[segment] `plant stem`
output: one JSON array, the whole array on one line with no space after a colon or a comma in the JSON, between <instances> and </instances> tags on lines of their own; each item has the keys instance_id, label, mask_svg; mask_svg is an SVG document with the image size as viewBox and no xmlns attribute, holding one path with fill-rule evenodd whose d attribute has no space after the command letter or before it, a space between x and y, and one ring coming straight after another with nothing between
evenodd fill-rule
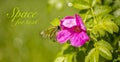
<instances>
[{"instance_id":1,"label":"plant stem","mask_svg":"<svg viewBox=\"0 0 120 62\"><path fill-rule=\"evenodd\" d=\"M95 44L97 41L97 39L90 33L91 36L90 36L94 41Z\"/></svg>"},{"instance_id":2,"label":"plant stem","mask_svg":"<svg viewBox=\"0 0 120 62\"><path fill-rule=\"evenodd\" d=\"M92 15L94 19L94 23L97 24L96 18L94 13L93 8L90 8Z\"/></svg>"},{"instance_id":3,"label":"plant stem","mask_svg":"<svg viewBox=\"0 0 120 62\"><path fill-rule=\"evenodd\" d=\"M91 11L87 11L87 12L83 21L85 24L86 21L87 16L88 18L88 13Z\"/></svg>"}]
</instances>

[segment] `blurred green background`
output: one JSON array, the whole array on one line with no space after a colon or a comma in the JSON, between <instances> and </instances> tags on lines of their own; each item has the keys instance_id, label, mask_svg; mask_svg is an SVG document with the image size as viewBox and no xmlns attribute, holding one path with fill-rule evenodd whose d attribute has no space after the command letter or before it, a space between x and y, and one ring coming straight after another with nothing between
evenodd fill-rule
<instances>
[{"instance_id":1,"label":"blurred green background","mask_svg":"<svg viewBox=\"0 0 120 62\"><path fill-rule=\"evenodd\" d=\"M73 15L79 11L73 9L73 8L68 7L65 3L63 3L64 5L62 9L60 10L58 10L54 8L52 8L51 12L48 12L48 6L47 8L48 2L47 0L0 0L0 62L53 62L58 52L61 48L59 43L55 42L50 41L52 40L46 39L42 39L40 36L40 31L41 31L48 28L50 25L50 21L57 17L62 18L67 15ZM12 13L13 9L13 8L18 7L22 12L26 11L31 12L37 12L37 14L33 19L23 18L26 20L36 20L39 22L36 24L23 24L13 25L15 24L11 22L11 18L10 18L5 14L10 13ZM16 18L15 21L17 20Z\"/></svg>"}]
</instances>

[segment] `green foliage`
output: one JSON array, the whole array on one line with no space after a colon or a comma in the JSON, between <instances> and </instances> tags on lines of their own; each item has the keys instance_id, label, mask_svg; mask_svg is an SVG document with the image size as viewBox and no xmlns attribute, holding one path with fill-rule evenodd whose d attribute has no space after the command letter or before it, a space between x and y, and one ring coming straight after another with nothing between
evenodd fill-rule
<instances>
[{"instance_id":1,"label":"green foliage","mask_svg":"<svg viewBox=\"0 0 120 62\"><path fill-rule=\"evenodd\" d=\"M92 33L97 35L98 36L102 36L100 37L105 36L106 32L108 32L112 34L114 33L112 32L116 32L116 34L119 30L119 27L112 21L110 20L113 19L113 16L109 15L105 15L104 17L98 17L97 21L98 20L99 20L97 24L93 26L92 30L91 31Z\"/></svg>"},{"instance_id":2,"label":"green foliage","mask_svg":"<svg viewBox=\"0 0 120 62\"><path fill-rule=\"evenodd\" d=\"M84 51L79 51L78 53L77 51L76 58L77 61L85 62L85 55L86 55Z\"/></svg>"},{"instance_id":3,"label":"green foliage","mask_svg":"<svg viewBox=\"0 0 120 62\"><path fill-rule=\"evenodd\" d=\"M109 50L113 50L113 48L110 43L106 42L108 41L101 40L100 41L95 43L94 46L98 47L96 46L102 46L108 49Z\"/></svg>"},{"instance_id":4,"label":"green foliage","mask_svg":"<svg viewBox=\"0 0 120 62\"><path fill-rule=\"evenodd\" d=\"M99 62L99 55L100 55L106 59L108 60L112 60L112 55L110 51L113 50L112 46L107 42L103 40L99 40L101 41L97 42L94 44L95 48L92 48L89 52L85 59L85 62Z\"/></svg>"},{"instance_id":5,"label":"green foliage","mask_svg":"<svg viewBox=\"0 0 120 62\"><path fill-rule=\"evenodd\" d=\"M59 26L60 24L60 20L57 18L55 18L52 22L51 20L51 25L54 26Z\"/></svg>"},{"instance_id":6,"label":"green foliage","mask_svg":"<svg viewBox=\"0 0 120 62\"><path fill-rule=\"evenodd\" d=\"M73 2L73 7L81 10L88 9L89 9L94 6L96 5L97 1L98 0L75 0L74 4Z\"/></svg>"},{"instance_id":7,"label":"green foliage","mask_svg":"<svg viewBox=\"0 0 120 62\"><path fill-rule=\"evenodd\" d=\"M120 15L118 18L117 16L114 20L115 23L120 26Z\"/></svg>"},{"instance_id":8,"label":"green foliage","mask_svg":"<svg viewBox=\"0 0 120 62\"><path fill-rule=\"evenodd\" d=\"M115 0L113 6L112 5L113 9L114 10L115 10L119 8L120 8L120 3L119 5L120 1L120 0Z\"/></svg>"},{"instance_id":9,"label":"green foliage","mask_svg":"<svg viewBox=\"0 0 120 62\"><path fill-rule=\"evenodd\" d=\"M64 46L61 51L58 55L58 56L55 60L54 62L72 62L76 60L76 57L74 60L75 54L75 50L76 52L75 47L72 46L68 44L64 44Z\"/></svg>"},{"instance_id":10,"label":"green foliage","mask_svg":"<svg viewBox=\"0 0 120 62\"><path fill-rule=\"evenodd\" d=\"M120 52L119 48L120 42L119 44L120 38L120 29L119 31L120 25L120 0L89 0L75 0L70 2L70 0L67 0L68 5L70 3L72 7L78 10L79 10L79 14L80 14L87 29L87 33L88 33L91 39L90 38L90 42L87 42L84 46L77 48L74 47L69 45L69 43L65 44L64 45L61 51L58 55L58 58L54 61L59 62L110 62L108 61L114 62L119 61L120 56L117 54ZM56 19L50 23L54 26L60 25L58 19ZM56 61L57 60L59 61Z\"/></svg>"},{"instance_id":11,"label":"green foliage","mask_svg":"<svg viewBox=\"0 0 120 62\"><path fill-rule=\"evenodd\" d=\"M100 55L108 60L112 60L112 55L110 51L105 47L101 46L98 47L98 48Z\"/></svg>"},{"instance_id":12,"label":"green foliage","mask_svg":"<svg viewBox=\"0 0 120 62\"><path fill-rule=\"evenodd\" d=\"M96 6L95 6L94 10L94 14L97 16L103 15L102 16L106 14L107 14L112 11L112 8L110 6L102 5L98 5Z\"/></svg>"},{"instance_id":13,"label":"green foliage","mask_svg":"<svg viewBox=\"0 0 120 62\"><path fill-rule=\"evenodd\" d=\"M99 60L99 53L96 48L95 48L91 49L91 50L88 54L85 59L85 62L98 62Z\"/></svg>"},{"instance_id":14,"label":"green foliage","mask_svg":"<svg viewBox=\"0 0 120 62\"><path fill-rule=\"evenodd\" d=\"M69 54L59 57L58 56L54 62L72 62L73 60L73 54Z\"/></svg>"},{"instance_id":15,"label":"green foliage","mask_svg":"<svg viewBox=\"0 0 120 62\"><path fill-rule=\"evenodd\" d=\"M64 62L65 61L65 57L57 57L55 61L53 62Z\"/></svg>"},{"instance_id":16,"label":"green foliage","mask_svg":"<svg viewBox=\"0 0 120 62\"><path fill-rule=\"evenodd\" d=\"M111 5L109 4L113 3L113 0L103 0L103 4L107 5Z\"/></svg>"},{"instance_id":17,"label":"green foliage","mask_svg":"<svg viewBox=\"0 0 120 62\"><path fill-rule=\"evenodd\" d=\"M85 9L89 9L90 7L87 5L80 4L78 3L74 3L73 7L74 7L81 10ZM85 1L85 3L86 3L86 2Z\"/></svg>"}]
</instances>

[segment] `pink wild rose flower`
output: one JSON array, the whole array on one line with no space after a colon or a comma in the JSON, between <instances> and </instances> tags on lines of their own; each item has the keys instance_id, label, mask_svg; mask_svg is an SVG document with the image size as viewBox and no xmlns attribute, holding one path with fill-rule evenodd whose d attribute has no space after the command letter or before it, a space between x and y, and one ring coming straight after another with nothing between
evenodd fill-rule
<instances>
[{"instance_id":1,"label":"pink wild rose flower","mask_svg":"<svg viewBox=\"0 0 120 62\"><path fill-rule=\"evenodd\" d=\"M61 29L57 34L57 41L60 43L64 43L68 41L69 40L71 45L77 47L83 46L86 42L90 39L86 32L86 29L83 22L82 21L81 17L79 15L75 14L75 17L69 16L68 16L63 19L61 19L60 24Z\"/></svg>"}]
</instances>

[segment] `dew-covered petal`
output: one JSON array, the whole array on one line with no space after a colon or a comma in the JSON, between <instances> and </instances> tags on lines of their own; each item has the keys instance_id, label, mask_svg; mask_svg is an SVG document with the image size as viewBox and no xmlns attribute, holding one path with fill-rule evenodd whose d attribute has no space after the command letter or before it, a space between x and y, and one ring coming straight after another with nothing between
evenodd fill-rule
<instances>
[{"instance_id":1,"label":"dew-covered petal","mask_svg":"<svg viewBox=\"0 0 120 62\"><path fill-rule=\"evenodd\" d=\"M84 32L80 32L82 33L75 33L70 40L71 45L77 47L83 46L89 39L88 35Z\"/></svg>"},{"instance_id":2,"label":"dew-covered petal","mask_svg":"<svg viewBox=\"0 0 120 62\"><path fill-rule=\"evenodd\" d=\"M66 41L70 39L71 35L71 33L67 30L62 30L58 32L57 35L57 41L61 43L65 43Z\"/></svg>"},{"instance_id":3,"label":"dew-covered petal","mask_svg":"<svg viewBox=\"0 0 120 62\"><path fill-rule=\"evenodd\" d=\"M76 20L77 25L81 26L81 30L82 28L85 32L86 30L86 29L81 17L77 14L75 14Z\"/></svg>"}]
</instances>

